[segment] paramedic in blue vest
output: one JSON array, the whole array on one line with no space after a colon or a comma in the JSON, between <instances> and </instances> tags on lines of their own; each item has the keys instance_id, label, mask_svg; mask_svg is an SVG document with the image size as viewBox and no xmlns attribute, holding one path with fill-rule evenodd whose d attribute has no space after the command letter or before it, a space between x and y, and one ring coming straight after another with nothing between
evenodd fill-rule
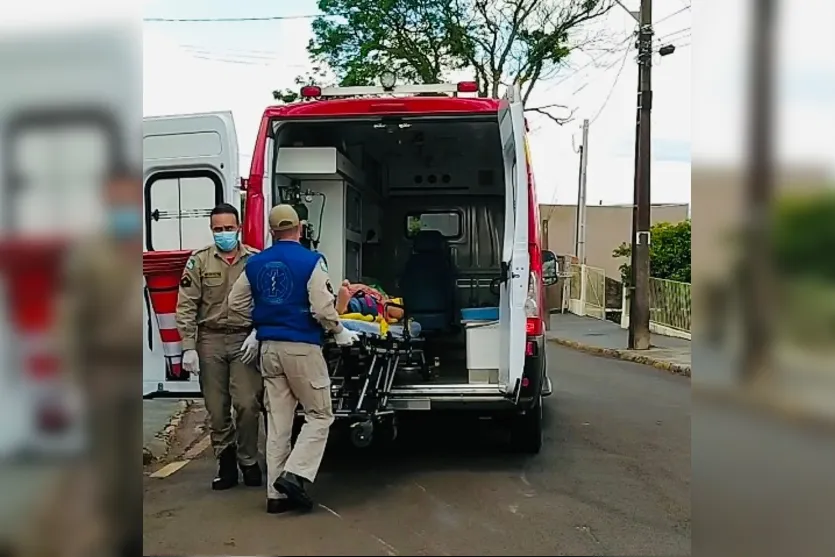
<instances>
[{"instance_id":1,"label":"paramedic in blue vest","mask_svg":"<svg viewBox=\"0 0 835 557\"><path fill-rule=\"evenodd\" d=\"M300 244L300 221L297 213L291 205L277 205L268 216L273 243L271 247L251 258L229 294L228 303L230 318L241 325L254 327L260 344L260 365L264 383L264 404L267 414L267 513L276 514L290 510L312 511L313 503L305 488L315 480L324 453L333 416L329 373L322 351L324 332L332 333L338 345L346 346L356 342L357 335L343 327L335 307L335 297L324 258ZM305 422L291 451L291 437L297 404L303 407Z\"/></svg>"}]
</instances>

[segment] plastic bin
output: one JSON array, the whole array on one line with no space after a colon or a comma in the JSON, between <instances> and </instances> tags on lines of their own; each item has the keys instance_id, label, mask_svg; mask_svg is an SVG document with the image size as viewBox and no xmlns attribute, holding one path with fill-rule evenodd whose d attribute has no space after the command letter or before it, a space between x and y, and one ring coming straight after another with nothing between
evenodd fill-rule
<instances>
[{"instance_id":1,"label":"plastic bin","mask_svg":"<svg viewBox=\"0 0 835 557\"><path fill-rule=\"evenodd\" d=\"M499 320L499 307L483 307L481 308L465 308L461 310L462 321L494 321Z\"/></svg>"}]
</instances>

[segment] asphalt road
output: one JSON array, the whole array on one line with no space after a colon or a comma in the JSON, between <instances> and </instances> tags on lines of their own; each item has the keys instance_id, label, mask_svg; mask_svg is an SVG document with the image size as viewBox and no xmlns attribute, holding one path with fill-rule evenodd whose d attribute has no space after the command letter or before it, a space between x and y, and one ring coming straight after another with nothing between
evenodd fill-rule
<instances>
[{"instance_id":1,"label":"asphalt road","mask_svg":"<svg viewBox=\"0 0 835 557\"><path fill-rule=\"evenodd\" d=\"M144 515L144 554L157 555L689 555L691 546L690 515L691 443L690 380L640 365L600 358L552 345L548 359L556 390L545 406L546 442L540 455L525 458L502 451L500 435L466 421L423 422L402 428L397 450L385 455L361 453L332 442L313 494L321 507L309 515L273 516L264 513L264 489L243 488L216 494L209 487L215 465L208 452L165 479L145 478Z\"/></svg>"}]
</instances>

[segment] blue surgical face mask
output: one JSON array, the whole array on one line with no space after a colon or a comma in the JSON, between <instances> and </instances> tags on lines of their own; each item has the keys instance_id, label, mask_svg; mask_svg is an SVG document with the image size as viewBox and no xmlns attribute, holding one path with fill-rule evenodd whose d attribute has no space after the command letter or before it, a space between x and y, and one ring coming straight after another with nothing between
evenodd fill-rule
<instances>
[{"instance_id":1,"label":"blue surgical face mask","mask_svg":"<svg viewBox=\"0 0 835 557\"><path fill-rule=\"evenodd\" d=\"M117 238L122 239L128 238L137 235L141 233L142 223L140 212L136 207L124 207L114 206L109 210L107 218L108 231Z\"/></svg>"},{"instance_id":2,"label":"blue surgical face mask","mask_svg":"<svg viewBox=\"0 0 835 557\"><path fill-rule=\"evenodd\" d=\"M237 247L238 241L238 231L225 231L223 232L217 232L213 234L215 244L220 251L227 252L231 252Z\"/></svg>"}]
</instances>

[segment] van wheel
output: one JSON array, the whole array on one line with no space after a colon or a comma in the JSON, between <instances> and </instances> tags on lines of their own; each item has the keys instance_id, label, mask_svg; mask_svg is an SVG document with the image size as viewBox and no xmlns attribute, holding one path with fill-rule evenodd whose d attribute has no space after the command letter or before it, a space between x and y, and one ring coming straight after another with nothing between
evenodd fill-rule
<instances>
[{"instance_id":1,"label":"van wheel","mask_svg":"<svg viewBox=\"0 0 835 557\"><path fill-rule=\"evenodd\" d=\"M541 450L543 439L543 430L542 426L543 418L543 408L542 399L540 396L537 401L531 409L525 413L515 416L511 423L511 446L514 451L525 454L538 454Z\"/></svg>"}]
</instances>

